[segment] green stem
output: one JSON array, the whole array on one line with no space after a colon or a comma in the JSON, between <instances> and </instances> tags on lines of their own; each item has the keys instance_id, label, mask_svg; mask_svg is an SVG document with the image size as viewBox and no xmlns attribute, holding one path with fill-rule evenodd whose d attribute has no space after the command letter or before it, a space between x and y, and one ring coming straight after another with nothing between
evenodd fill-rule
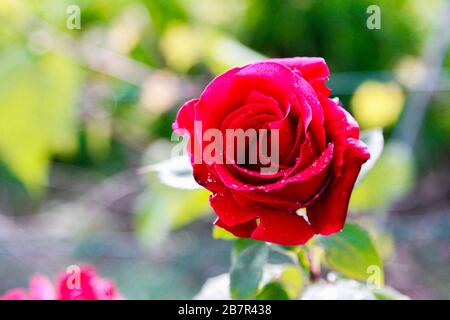
<instances>
[{"instance_id":1,"label":"green stem","mask_svg":"<svg viewBox=\"0 0 450 320\"><path fill-rule=\"evenodd\" d=\"M317 281L320 277L321 270L320 257L320 253L317 249L316 247L312 246L308 252L308 258L310 266L309 265L310 277L310 281L313 282Z\"/></svg>"}]
</instances>

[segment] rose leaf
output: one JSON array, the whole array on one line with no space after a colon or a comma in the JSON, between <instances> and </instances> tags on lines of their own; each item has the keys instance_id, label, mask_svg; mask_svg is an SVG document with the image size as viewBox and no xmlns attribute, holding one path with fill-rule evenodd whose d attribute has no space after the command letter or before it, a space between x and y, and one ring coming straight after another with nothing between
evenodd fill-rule
<instances>
[{"instance_id":1,"label":"rose leaf","mask_svg":"<svg viewBox=\"0 0 450 320\"><path fill-rule=\"evenodd\" d=\"M262 278L263 268L267 259L269 250L267 245L265 242L255 241L247 239L240 239L237 240L233 249L232 254L230 273L230 291L232 299L254 299L256 298L260 282Z\"/></svg>"},{"instance_id":2,"label":"rose leaf","mask_svg":"<svg viewBox=\"0 0 450 320\"><path fill-rule=\"evenodd\" d=\"M362 281L367 281L368 284L383 285L383 269L382 262L372 241L368 233L364 229L357 225L351 223L347 223L341 232L328 236L319 236L318 241L324 252L325 260L329 267L350 278Z\"/></svg>"}]
</instances>

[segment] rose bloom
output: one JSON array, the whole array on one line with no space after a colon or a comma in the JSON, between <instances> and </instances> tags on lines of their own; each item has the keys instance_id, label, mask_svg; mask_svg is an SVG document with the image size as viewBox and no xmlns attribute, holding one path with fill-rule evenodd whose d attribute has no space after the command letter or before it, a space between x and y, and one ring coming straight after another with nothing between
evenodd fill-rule
<instances>
[{"instance_id":1,"label":"rose bloom","mask_svg":"<svg viewBox=\"0 0 450 320\"><path fill-rule=\"evenodd\" d=\"M323 58L298 57L283 59L272 59L234 68L220 75L209 84L198 99L189 100L179 111L173 129L179 135L189 134L188 152L190 156L195 180L201 185L211 191L210 203L218 217L215 224L227 230L236 236L286 245L303 244L315 234L327 235L340 231L343 227L352 190L363 163L369 159L369 150L359 138L359 127L351 115L343 108L338 100L329 98L330 91L325 84L329 76L329 70ZM204 150L211 142L202 138L208 129L219 129L225 137L227 129L261 129L278 130L279 137L277 170L272 173L262 173L262 163L250 165L226 162L197 161L194 155L196 147ZM306 209L306 215L299 213L299 209ZM200 129L193 123L201 123ZM223 149L221 155L227 153Z\"/></svg>"},{"instance_id":2,"label":"rose bloom","mask_svg":"<svg viewBox=\"0 0 450 320\"><path fill-rule=\"evenodd\" d=\"M1 296L0 300L118 300L123 298L118 292L114 283L97 275L95 269L89 266L81 266L79 276L72 273L60 273L55 287L47 277L40 275L36 275L31 278L28 289L19 288L11 289ZM76 278L78 276L79 282L75 281L69 277Z\"/></svg>"}]
</instances>

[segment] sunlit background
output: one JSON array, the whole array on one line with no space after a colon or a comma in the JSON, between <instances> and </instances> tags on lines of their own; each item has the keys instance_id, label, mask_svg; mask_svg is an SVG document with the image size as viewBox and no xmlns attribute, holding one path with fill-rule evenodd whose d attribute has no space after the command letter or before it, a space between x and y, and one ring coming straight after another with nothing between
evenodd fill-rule
<instances>
[{"instance_id":1,"label":"sunlit background","mask_svg":"<svg viewBox=\"0 0 450 320\"><path fill-rule=\"evenodd\" d=\"M351 215L372 230L386 263L386 282L412 298L450 298L450 98L449 5L447 1L301 0L69 0L0 0L0 293L12 287L25 286L30 275L37 272L52 276L74 263L89 263L98 268L100 273L114 279L124 296L137 299L192 298L206 279L226 271L229 266L230 242L212 239L211 224L214 218L207 202L208 192L201 190L178 190L162 185L156 175L142 168L168 158L175 143L170 141L172 123L180 103L197 96L212 77L229 68L266 57L324 56L331 70L330 86L356 118L363 129L383 127L386 143L380 160L355 191L351 201ZM381 30L367 28L367 9L373 3L381 8ZM76 28L76 5L80 10L80 28Z\"/></svg>"}]
</instances>

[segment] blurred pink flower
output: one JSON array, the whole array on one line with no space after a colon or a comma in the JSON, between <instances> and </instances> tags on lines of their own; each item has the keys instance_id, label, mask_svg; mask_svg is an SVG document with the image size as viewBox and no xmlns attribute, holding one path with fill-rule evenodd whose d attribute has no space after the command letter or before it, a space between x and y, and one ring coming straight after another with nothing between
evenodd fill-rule
<instances>
[{"instance_id":1,"label":"blurred pink flower","mask_svg":"<svg viewBox=\"0 0 450 320\"><path fill-rule=\"evenodd\" d=\"M36 275L31 278L29 285L29 299L34 300L55 300L56 296L54 287L51 282L47 277L40 275Z\"/></svg>"},{"instance_id":2,"label":"blurred pink flower","mask_svg":"<svg viewBox=\"0 0 450 320\"><path fill-rule=\"evenodd\" d=\"M93 267L89 266L83 266L71 273L62 273L59 275L55 287L47 277L40 275L33 276L30 281L28 290L21 288L17 288L7 291L4 295L0 297L1 300L119 300L123 298L118 291L113 281L102 278L98 275Z\"/></svg>"},{"instance_id":3,"label":"blurred pink flower","mask_svg":"<svg viewBox=\"0 0 450 320\"><path fill-rule=\"evenodd\" d=\"M99 277L93 267L85 266L80 269L79 282L71 280L72 274L62 273L59 277L57 283L57 300L117 300L122 299L121 295L118 292L114 283L110 280Z\"/></svg>"},{"instance_id":4,"label":"blurred pink flower","mask_svg":"<svg viewBox=\"0 0 450 320\"><path fill-rule=\"evenodd\" d=\"M28 300L29 298L27 293L24 289L20 288L16 288L8 291L1 297L1 300Z\"/></svg>"}]
</instances>

